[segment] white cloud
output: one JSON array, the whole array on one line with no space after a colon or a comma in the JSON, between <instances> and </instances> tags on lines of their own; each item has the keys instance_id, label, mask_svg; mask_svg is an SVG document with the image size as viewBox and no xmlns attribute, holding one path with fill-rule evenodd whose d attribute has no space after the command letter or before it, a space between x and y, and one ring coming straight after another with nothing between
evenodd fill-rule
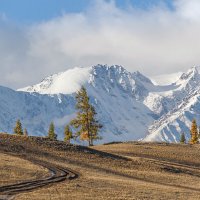
<instances>
[{"instance_id":1,"label":"white cloud","mask_svg":"<svg viewBox=\"0 0 200 200\"><path fill-rule=\"evenodd\" d=\"M183 17L185 17L187 19L199 21L200 17L200 1L198 0L176 0L175 3L176 9L178 13L179 14Z\"/></svg>"},{"instance_id":2,"label":"white cloud","mask_svg":"<svg viewBox=\"0 0 200 200\"><path fill-rule=\"evenodd\" d=\"M148 75L156 75L170 72L182 71L194 65L200 65L200 42L199 38L200 32L200 4L199 0L174 0L174 10L171 10L162 5L157 6L147 10L140 10L130 6L125 10L116 7L114 1L106 1L98 0L85 11L81 13L68 14L68 13L54 19L27 27L23 27L15 26L5 19L0 21L0 71L2 75L0 82L1 85L7 85L15 88L25 86L37 82L43 77L56 72L62 71L75 66L86 66L99 63L116 64L121 64L131 71L138 70Z\"/></svg>"}]
</instances>

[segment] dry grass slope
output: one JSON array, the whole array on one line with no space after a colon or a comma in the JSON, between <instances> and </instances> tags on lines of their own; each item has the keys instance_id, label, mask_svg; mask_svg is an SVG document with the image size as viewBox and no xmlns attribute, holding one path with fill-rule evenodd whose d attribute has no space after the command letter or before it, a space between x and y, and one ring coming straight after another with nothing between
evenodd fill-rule
<instances>
[{"instance_id":1,"label":"dry grass slope","mask_svg":"<svg viewBox=\"0 0 200 200\"><path fill-rule=\"evenodd\" d=\"M15 156L11 156L3 153L0 153L0 186L5 185L16 183L28 180L38 179L39 178L48 176L49 174L48 170L44 168L34 164L26 160L19 158Z\"/></svg>"},{"instance_id":2,"label":"dry grass slope","mask_svg":"<svg viewBox=\"0 0 200 200\"><path fill-rule=\"evenodd\" d=\"M19 199L71 199L132 199L178 199L182 200L187 199L200 199L200 174L199 145L195 145L153 144L131 143L103 145L90 148L71 145L68 145L63 142L56 142L45 139L33 137L29 138L0 134L0 152L4 153L9 152L26 157L30 159L36 159L50 162L57 165L71 169L79 173L79 178L74 180L65 182L36 190L29 193L23 193L18 196Z\"/></svg>"}]
</instances>

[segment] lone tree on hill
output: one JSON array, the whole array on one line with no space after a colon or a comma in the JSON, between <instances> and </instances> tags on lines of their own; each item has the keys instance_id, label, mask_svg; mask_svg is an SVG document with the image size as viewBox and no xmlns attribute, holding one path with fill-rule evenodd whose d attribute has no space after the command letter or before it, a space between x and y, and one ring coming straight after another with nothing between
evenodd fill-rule
<instances>
[{"instance_id":1,"label":"lone tree on hill","mask_svg":"<svg viewBox=\"0 0 200 200\"><path fill-rule=\"evenodd\" d=\"M197 124L195 119L193 119L190 132L191 134L191 138L190 143L193 144L197 144L198 142L198 135Z\"/></svg>"},{"instance_id":2,"label":"lone tree on hill","mask_svg":"<svg viewBox=\"0 0 200 200\"><path fill-rule=\"evenodd\" d=\"M98 133L102 126L96 119L96 114L97 114L94 107L90 104L90 100L86 90L85 87L82 86L80 90L77 92L76 97L76 102L77 100L76 107L77 111L78 109L77 117L73 120L72 120L70 124L76 129L77 129L77 131L76 135L81 137L80 138L80 139L88 141L89 145L89 146L93 146L93 141L96 140L101 139Z\"/></svg>"},{"instance_id":3,"label":"lone tree on hill","mask_svg":"<svg viewBox=\"0 0 200 200\"><path fill-rule=\"evenodd\" d=\"M70 144L70 140L73 139L73 134L71 130L69 125L68 124L65 128L64 134L65 138L64 136L64 141Z\"/></svg>"},{"instance_id":4,"label":"lone tree on hill","mask_svg":"<svg viewBox=\"0 0 200 200\"><path fill-rule=\"evenodd\" d=\"M183 133L182 132L180 139L180 143L185 144L186 142L185 134Z\"/></svg>"},{"instance_id":5,"label":"lone tree on hill","mask_svg":"<svg viewBox=\"0 0 200 200\"><path fill-rule=\"evenodd\" d=\"M16 125L14 129L14 134L19 135L23 135L22 125L20 121L21 120L17 120Z\"/></svg>"},{"instance_id":6,"label":"lone tree on hill","mask_svg":"<svg viewBox=\"0 0 200 200\"><path fill-rule=\"evenodd\" d=\"M28 136L28 132L26 128L25 127L23 134L23 135L27 137Z\"/></svg>"},{"instance_id":7,"label":"lone tree on hill","mask_svg":"<svg viewBox=\"0 0 200 200\"><path fill-rule=\"evenodd\" d=\"M55 127L53 122L52 121L49 127L48 136L49 139L53 140L57 140L57 134L55 132Z\"/></svg>"}]
</instances>

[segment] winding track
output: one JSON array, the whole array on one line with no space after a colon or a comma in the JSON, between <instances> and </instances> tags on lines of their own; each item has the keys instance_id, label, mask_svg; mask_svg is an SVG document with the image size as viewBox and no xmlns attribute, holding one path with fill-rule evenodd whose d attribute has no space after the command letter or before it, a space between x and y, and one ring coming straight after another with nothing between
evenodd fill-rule
<instances>
[{"instance_id":1,"label":"winding track","mask_svg":"<svg viewBox=\"0 0 200 200\"><path fill-rule=\"evenodd\" d=\"M48 169L50 171L51 175L50 177L37 180L27 181L21 183L4 186L0 186L0 199L9 200L13 199L14 195L40 188L55 183L61 182L66 180L67 179L73 179L78 177L78 173L72 171L68 169L58 166L54 165L50 163L39 160L34 160L33 158L29 158L25 157L25 159L32 162L33 163L41 166ZM127 156L123 155L124 158L127 158L131 160L135 158L138 159L143 159L153 164L153 163L158 165L161 166L168 171L172 171L174 173L181 173L193 176L200 178L200 167L187 163L179 163L179 162L160 159L152 158L141 156ZM179 185L171 183L172 184L158 182L154 180L147 180L141 177L135 178L137 177L130 177L130 178L149 183L161 185L176 188L189 190L194 191L198 191L200 190L192 187L191 187ZM12 152L8 154L13 156ZM22 156L17 156L15 153L15 156L20 157L24 157Z\"/></svg>"},{"instance_id":2,"label":"winding track","mask_svg":"<svg viewBox=\"0 0 200 200\"><path fill-rule=\"evenodd\" d=\"M4 199L5 200L13 199L14 198L13 196L17 194L29 191L46 186L56 183L64 181L67 179L69 180L74 179L78 177L78 174L68 169L45 162L36 160L28 159L28 160L49 170L51 174L51 176L46 178L36 180L21 182L22 183L13 184L5 186L1 186L0 189L0 200Z\"/></svg>"}]
</instances>

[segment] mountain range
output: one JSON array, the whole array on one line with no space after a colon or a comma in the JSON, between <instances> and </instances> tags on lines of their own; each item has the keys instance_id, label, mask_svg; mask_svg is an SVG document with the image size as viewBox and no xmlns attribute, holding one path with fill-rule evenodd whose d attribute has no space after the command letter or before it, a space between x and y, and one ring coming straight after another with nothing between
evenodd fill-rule
<instances>
[{"instance_id":1,"label":"mountain range","mask_svg":"<svg viewBox=\"0 0 200 200\"><path fill-rule=\"evenodd\" d=\"M188 141L190 134L189 128L190 128L192 119L195 118L200 121L200 67L192 67L187 72L180 74L175 78L173 83L166 85L155 84L151 79L138 72L130 72L121 66L115 65L111 66L105 65L97 65L91 67L70 69L64 72L52 75L44 79L41 83L23 88L16 91L5 87L0 87L0 131L12 133L16 120L20 119L24 127L28 129L30 135L36 135L43 136L47 135L48 127L51 121L54 121L59 139L63 139L63 133L64 127L76 115L75 104L75 94L83 84L88 92L91 102L95 107L98 114L97 116L103 127L100 133L103 139L97 143L103 143L115 141L122 141L137 140L150 141L179 142L181 133L184 132Z\"/></svg>"}]
</instances>

